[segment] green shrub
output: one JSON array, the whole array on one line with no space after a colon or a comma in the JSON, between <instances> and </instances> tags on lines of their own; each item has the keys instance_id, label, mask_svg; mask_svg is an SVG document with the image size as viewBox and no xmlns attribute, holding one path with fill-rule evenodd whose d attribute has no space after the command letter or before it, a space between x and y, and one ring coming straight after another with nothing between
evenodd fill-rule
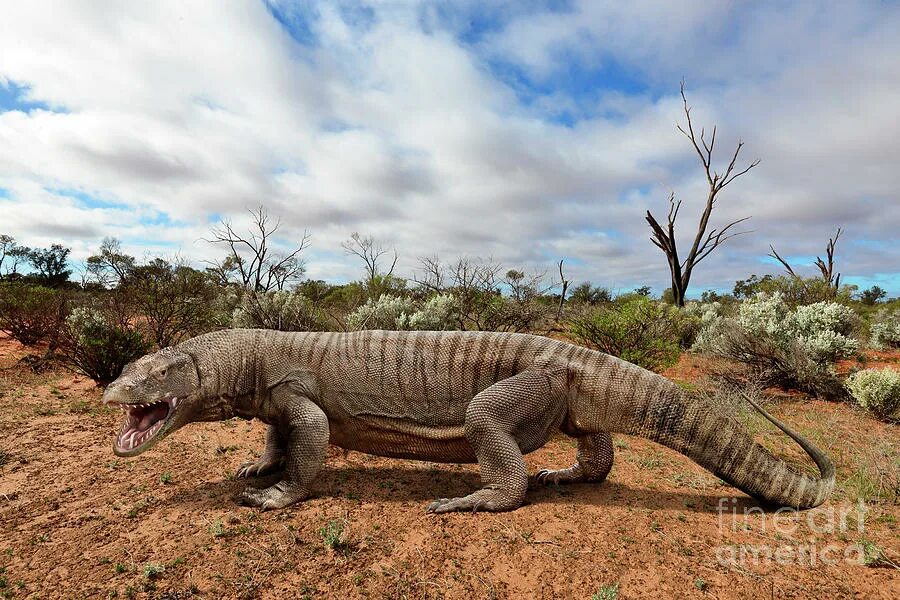
<instances>
[{"instance_id":1,"label":"green shrub","mask_svg":"<svg viewBox=\"0 0 900 600\"><path fill-rule=\"evenodd\" d=\"M847 379L846 386L854 400L863 408L877 417L883 419L895 419L900 417L900 372L890 369L866 369L855 373Z\"/></svg>"},{"instance_id":2,"label":"green shrub","mask_svg":"<svg viewBox=\"0 0 900 600\"><path fill-rule=\"evenodd\" d=\"M272 291L268 292L250 292L245 294L232 316L232 326L242 328L258 328L285 331L315 331L327 329L326 315L304 296L298 293L285 291Z\"/></svg>"},{"instance_id":3,"label":"green shrub","mask_svg":"<svg viewBox=\"0 0 900 600\"><path fill-rule=\"evenodd\" d=\"M590 310L570 320L569 327L572 334L584 344L651 370L660 370L674 364L679 357L683 323L692 316L680 314L679 309L638 295L631 295L611 304Z\"/></svg>"},{"instance_id":4,"label":"green shrub","mask_svg":"<svg viewBox=\"0 0 900 600\"><path fill-rule=\"evenodd\" d=\"M38 285L15 283L0 283L0 331L4 331L24 345L31 346L49 338L52 347L57 338L65 315L66 304L63 292Z\"/></svg>"},{"instance_id":5,"label":"green shrub","mask_svg":"<svg viewBox=\"0 0 900 600\"><path fill-rule=\"evenodd\" d=\"M207 274L182 264L175 264L158 258L145 265L133 266L128 277L121 286L129 296L137 313L143 317L142 322L159 348L173 345L184 339L216 328L214 308L215 287Z\"/></svg>"},{"instance_id":6,"label":"green shrub","mask_svg":"<svg viewBox=\"0 0 900 600\"><path fill-rule=\"evenodd\" d=\"M117 378L126 364L145 354L149 349L149 345L139 331L110 323L101 311L91 308L81 307L73 310L66 320L66 334L63 349L64 360L77 371L91 378L100 386L105 386Z\"/></svg>"}]
</instances>

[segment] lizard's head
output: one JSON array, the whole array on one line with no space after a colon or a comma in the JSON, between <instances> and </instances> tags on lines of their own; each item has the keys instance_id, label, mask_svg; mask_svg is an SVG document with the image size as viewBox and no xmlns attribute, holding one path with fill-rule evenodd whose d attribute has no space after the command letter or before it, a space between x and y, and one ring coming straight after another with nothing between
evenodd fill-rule
<instances>
[{"instance_id":1,"label":"lizard's head","mask_svg":"<svg viewBox=\"0 0 900 600\"><path fill-rule=\"evenodd\" d=\"M167 435L191 420L191 406L199 395L200 383L194 359L188 354L173 348L166 348L127 364L121 375L108 386L103 396L103 402L108 405L120 407L124 415L124 422L112 448L116 455L126 457L135 456L150 448Z\"/></svg>"}]
</instances>

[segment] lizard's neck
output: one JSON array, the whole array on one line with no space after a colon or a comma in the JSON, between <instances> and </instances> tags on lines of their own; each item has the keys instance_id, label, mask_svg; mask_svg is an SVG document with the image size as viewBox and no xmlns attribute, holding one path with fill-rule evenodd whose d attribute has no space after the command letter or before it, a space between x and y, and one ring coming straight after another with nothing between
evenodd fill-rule
<instances>
[{"instance_id":1,"label":"lizard's neck","mask_svg":"<svg viewBox=\"0 0 900 600\"><path fill-rule=\"evenodd\" d=\"M222 420L237 416L251 418L258 415L261 385L260 374L260 359L267 354L270 346L278 334L274 332L255 330L225 330L199 336L183 343L179 348L193 356L200 384L200 395L203 399L203 420Z\"/></svg>"}]
</instances>

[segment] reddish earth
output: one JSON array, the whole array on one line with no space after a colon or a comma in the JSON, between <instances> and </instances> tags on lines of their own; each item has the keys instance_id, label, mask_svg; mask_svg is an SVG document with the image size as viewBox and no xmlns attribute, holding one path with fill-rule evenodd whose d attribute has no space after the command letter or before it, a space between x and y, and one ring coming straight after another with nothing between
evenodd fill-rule
<instances>
[{"instance_id":1,"label":"reddish earth","mask_svg":"<svg viewBox=\"0 0 900 600\"><path fill-rule=\"evenodd\" d=\"M605 484L531 490L525 507L507 514L425 515L424 504L437 497L465 494L479 485L475 467L392 460L332 449L311 500L287 510L263 513L234 504L246 482L231 478L238 465L263 447L263 427L258 423L235 421L187 426L135 460L116 459L110 448L120 415L99 405L100 393L86 380L61 371L34 374L15 364L25 350L0 337L0 582L0 598L170 598L587 598L618 585L618 598L900 598L900 570L893 567L868 568L859 564L856 542L866 539L882 548L890 561L900 562L900 498L889 495L900 467L899 427L878 422L847 405L792 399L773 406L773 411L826 448L839 466L839 488L834 498L823 507L797 515L742 515L754 503L675 452L638 439L618 435L616 466ZM572 442L561 436L527 458L530 470L569 464L575 454ZM763 442L795 460L801 454L770 429L750 420ZM687 356L668 375L690 383L702 373L702 359ZM738 517L717 514L719 500L736 496ZM858 495L869 499L863 521L851 510ZM831 516L850 509L845 529ZM333 548L325 544L330 521L335 534Z\"/></svg>"}]
</instances>

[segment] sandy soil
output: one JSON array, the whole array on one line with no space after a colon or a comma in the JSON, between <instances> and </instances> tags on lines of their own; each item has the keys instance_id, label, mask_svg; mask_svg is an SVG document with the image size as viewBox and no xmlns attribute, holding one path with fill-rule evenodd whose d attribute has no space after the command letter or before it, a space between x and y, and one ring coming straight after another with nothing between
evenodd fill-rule
<instances>
[{"instance_id":1,"label":"sandy soil","mask_svg":"<svg viewBox=\"0 0 900 600\"><path fill-rule=\"evenodd\" d=\"M424 504L437 497L465 494L479 485L475 467L392 460L332 449L311 500L287 510L264 513L235 505L235 497L247 483L231 477L238 465L263 447L263 426L242 420L187 426L136 460L117 459L110 451L119 413L99 406L100 393L86 380L61 371L35 375L13 365L24 352L15 342L0 338L0 370L0 396L0 598L346 598L592 598L616 598L642 598L900 598L900 570L892 567L868 568L857 563L859 539L875 542L898 563L899 499L872 502L860 521L853 504L861 462L875 453L898 466L898 427L879 423L842 404L788 400L773 410L830 451L839 466L839 492L826 506L797 515L742 515L754 503L680 455L636 438L616 437L616 464L607 483L530 490L527 505L509 514L425 515ZM527 458L530 470L570 464L575 444L561 436ZM676 378L695 377L702 366L689 356L668 374ZM767 427L759 438L795 458L801 455ZM739 515L716 511L721 499ZM758 561L740 549L761 551ZM842 530L839 511L850 511Z\"/></svg>"}]
</instances>

